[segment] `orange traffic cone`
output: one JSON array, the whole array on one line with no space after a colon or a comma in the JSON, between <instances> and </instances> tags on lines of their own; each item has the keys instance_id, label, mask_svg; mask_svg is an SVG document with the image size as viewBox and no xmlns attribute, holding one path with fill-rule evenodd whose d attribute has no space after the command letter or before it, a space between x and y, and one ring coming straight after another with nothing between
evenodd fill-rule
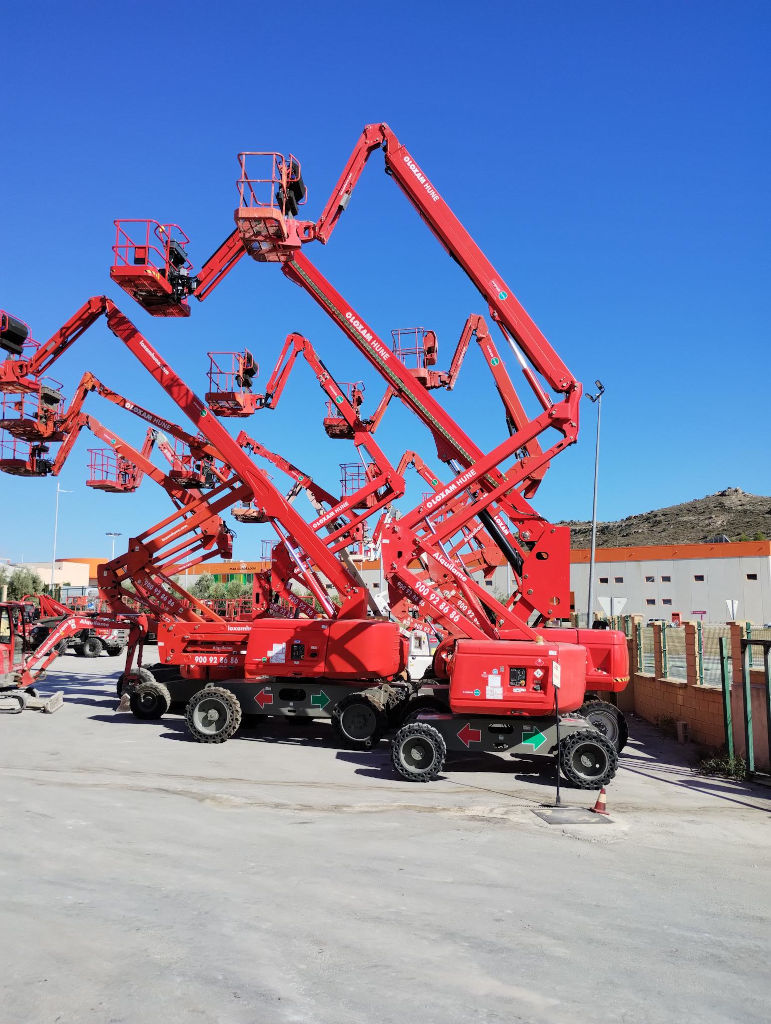
<instances>
[{"instance_id":1,"label":"orange traffic cone","mask_svg":"<svg viewBox=\"0 0 771 1024\"><path fill-rule=\"evenodd\" d=\"M609 813L606 808L606 790L603 786L600 791L594 807L590 809L593 813L605 815Z\"/></svg>"}]
</instances>

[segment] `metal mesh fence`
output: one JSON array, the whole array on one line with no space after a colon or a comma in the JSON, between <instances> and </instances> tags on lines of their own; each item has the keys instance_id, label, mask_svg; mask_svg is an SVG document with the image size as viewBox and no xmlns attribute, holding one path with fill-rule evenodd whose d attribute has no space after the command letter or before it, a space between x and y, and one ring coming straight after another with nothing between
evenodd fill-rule
<instances>
[{"instance_id":1,"label":"metal mesh fence","mask_svg":"<svg viewBox=\"0 0 771 1024\"><path fill-rule=\"evenodd\" d=\"M721 687L720 644L720 637L730 639L730 627L726 625L704 625L701 630L702 642L702 656L703 686Z\"/></svg>"},{"instance_id":2,"label":"metal mesh fence","mask_svg":"<svg viewBox=\"0 0 771 1024\"><path fill-rule=\"evenodd\" d=\"M756 626L748 622L745 627L745 634L747 639L751 641L771 640L771 628ZM751 670L758 669L762 670L764 666L764 652L762 646L751 643L748 650L748 654L749 666Z\"/></svg>"},{"instance_id":3,"label":"metal mesh fence","mask_svg":"<svg viewBox=\"0 0 771 1024\"><path fill-rule=\"evenodd\" d=\"M649 626L643 626L640 630L639 638L640 644L640 650L638 654L638 666L639 670L646 674L653 674L655 670L654 645L654 636L653 627Z\"/></svg>"},{"instance_id":4,"label":"metal mesh fence","mask_svg":"<svg viewBox=\"0 0 771 1024\"><path fill-rule=\"evenodd\" d=\"M686 662L685 631L682 627L671 626L665 623L662 627L662 646L663 654L662 659L664 667L664 677L672 679L685 680L687 676Z\"/></svg>"}]
</instances>

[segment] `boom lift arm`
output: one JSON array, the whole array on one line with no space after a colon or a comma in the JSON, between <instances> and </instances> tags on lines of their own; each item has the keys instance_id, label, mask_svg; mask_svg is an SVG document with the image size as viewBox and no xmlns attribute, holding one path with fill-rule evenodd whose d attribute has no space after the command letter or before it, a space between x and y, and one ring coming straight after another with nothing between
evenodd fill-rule
<instances>
[{"instance_id":1,"label":"boom lift arm","mask_svg":"<svg viewBox=\"0 0 771 1024\"><path fill-rule=\"evenodd\" d=\"M365 127L320 217L311 231L302 223L297 229L304 243L314 237L326 245L343 211L347 208L354 189L370 156L380 148L384 154L386 174L390 175L448 253L463 269L478 289L490 308L492 315L507 335L513 338L555 391L566 393L578 387L578 383L465 228L455 216L409 152L399 141L387 124L381 123Z\"/></svg>"},{"instance_id":2,"label":"boom lift arm","mask_svg":"<svg viewBox=\"0 0 771 1024\"><path fill-rule=\"evenodd\" d=\"M342 605L336 617L359 617L366 609L366 588L360 587L304 520L271 483L267 475L254 464L213 416L209 416L204 405L134 326L108 298L102 296L89 299L45 347L57 358L101 316L106 316L108 326L164 389L218 454L219 458L231 466L242 486L236 500L252 497L262 507L282 540L287 543L312 593L331 616L336 612L317 573L321 571L340 594ZM4 380L20 381L33 368L11 357L0 364L0 387Z\"/></svg>"}]
</instances>

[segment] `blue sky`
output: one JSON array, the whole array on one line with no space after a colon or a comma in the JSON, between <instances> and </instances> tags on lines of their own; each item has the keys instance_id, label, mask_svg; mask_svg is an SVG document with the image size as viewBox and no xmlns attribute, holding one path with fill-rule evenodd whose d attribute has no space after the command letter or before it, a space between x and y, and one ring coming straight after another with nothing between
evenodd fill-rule
<instances>
[{"instance_id":1,"label":"blue sky","mask_svg":"<svg viewBox=\"0 0 771 1024\"><path fill-rule=\"evenodd\" d=\"M90 294L110 294L195 390L205 390L206 350L252 348L265 381L288 331L306 333L338 380L365 379L371 409L383 388L353 347L276 268L244 261L187 321L152 319L110 283L108 275L115 217L152 217L181 224L192 240L191 255L198 266L231 229L239 150L293 151L301 160L309 192L308 214L317 216L364 124L389 122L579 380L605 382L599 518L617 518L735 486L768 495L768 191L769 5L765 2L611 2L405 3L209 4L196 1L174 5L67 3L13 5L3 14L3 141L0 199L0 307L30 322L36 339L46 339ZM436 329L446 367L467 314L486 311L481 299L413 213L375 156L327 248L310 246L306 253L380 333L417 324ZM109 554L108 529L133 536L168 513L166 496L149 481L133 496L102 495L85 488L86 449L100 445L83 435L63 472L58 555ZM336 490L339 463L353 458L351 447L327 439L321 428L323 397L308 367L296 370L277 412L263 412L243 425ZM54 372L70 391L85 369L153 410L180 418L156 385L100 324L63 357ZM55 482L2 477L0 558L50 558ZM590 517L595 409L584 400L581 442L555 461L533 504L551 520ZM484 448L503 438L503 423L479 355L472 350L453 394L435 393ZM426 436L394 408L378 438L395 463L408 446L437 462ZM137 445L145 432L141 422L93 397L88 410ZM241 526L235 553L254 558L265 530Z\"/></svg>"}]
</instances>

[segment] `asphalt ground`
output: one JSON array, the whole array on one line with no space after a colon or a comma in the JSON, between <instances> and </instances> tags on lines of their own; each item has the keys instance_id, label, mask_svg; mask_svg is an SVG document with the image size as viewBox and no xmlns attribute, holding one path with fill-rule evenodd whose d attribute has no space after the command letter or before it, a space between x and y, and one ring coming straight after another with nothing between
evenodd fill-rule
<instances>
[{"instance_id":1,"label":"asphalt ground","mask_svg":"<svg viewBox=\"0 0 771 1024\"><path fill-rule=\"evenodd\" d=\"M549 825L533 812L555 799L552 768L496 756L454 758L436 783L410 784L393 775L386 741L370 754L336 750L328 723L264 720L221 746L191 742L178 715L147 723L115 710L119 658L88 660L67 656L57 660L41 689L65 689L65 707L51 717L31 712L0 717L1 1020L15 1024L172 1022L354 1024L497 1022L766 1022L769 1018L769 789L701 777L690 766L694 748L677 746L637 719L617 777L608 788L609 821L583 825ZM563 802L578 808L593 805L596 794L563 789Z\"/></svg>"}]
</instances>

